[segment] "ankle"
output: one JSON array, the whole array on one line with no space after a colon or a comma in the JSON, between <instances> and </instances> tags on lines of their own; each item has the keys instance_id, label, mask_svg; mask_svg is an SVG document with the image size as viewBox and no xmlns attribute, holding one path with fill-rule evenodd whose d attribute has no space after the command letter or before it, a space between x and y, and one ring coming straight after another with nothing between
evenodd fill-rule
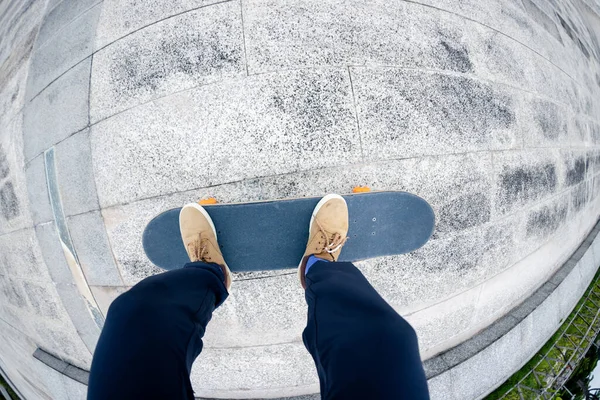
<instances>
[{"instance_id":1,"label":"ankle","mask_svg":"<svg viewBox=\"0 0 600 400\"><path fill-rule=\"evenodd\" d=\"M310 268L316 263L321 261L322 262L331 262L328 259L320 257L317 255L310 255L307 260L306 262L305 273L306 275L308 273Z\"/></svg>"}]
</instances>

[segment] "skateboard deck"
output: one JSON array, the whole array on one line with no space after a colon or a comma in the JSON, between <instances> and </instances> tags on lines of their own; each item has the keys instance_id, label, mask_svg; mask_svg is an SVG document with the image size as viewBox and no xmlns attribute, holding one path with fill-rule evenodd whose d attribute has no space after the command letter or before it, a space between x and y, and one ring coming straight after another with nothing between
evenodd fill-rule
<instances>
[{"instance_id":1,"label":"skateboard deck","mask_svg":"<svg viewBox=\"0 0 600 400\"><path fill-rule=\"evenodd\" d=\"M273 270L297 267L307 244L311 214L320 197L246 203L203 205L215 224L218 241L227 264L233 272ZM376 257L407 253L419 248L427 242L434 230L435 218L433 210L426 201L413 194L397 191L386 191L344 195L349 209L349 224L348 239L341 253L340 261L356 261ZM183 267L189 260L181 238L179 227L179 207L162 213L149 222L143 234L143 246L146 254L152 263L161 268L169 270Z\"/></svg>"}]
</instances>

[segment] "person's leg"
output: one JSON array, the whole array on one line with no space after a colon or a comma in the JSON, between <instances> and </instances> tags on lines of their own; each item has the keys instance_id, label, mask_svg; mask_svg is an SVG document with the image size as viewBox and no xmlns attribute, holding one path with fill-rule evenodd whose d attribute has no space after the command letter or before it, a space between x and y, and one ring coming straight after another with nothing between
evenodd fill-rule
<instances>
[{"instance_id":1,"label":"person's leg","mask_svg":"<svg viewBox=\"0 0 600 400\"><path fill-rule=\"evenodd\" d=\"M213 311L227 298L228 294L224 284L224 276L220 267L214 264L190 263L185 268L167 272L147 278L116 299L110 306L106 321L95 351L89 380L88 399L194 399L189 376L193 362L202 350L202 338Z\"/></svg>"},{"instance_id":2,"label":"person's leg","mask_svg":"<svg viewBox=\"0 0 600 400\"><path fill-rule=\"evenodd\" d=\"M302 337L316 364L321 384L321 395L323 399L409 399L414 400L429 399L427 383L420 358L416 333L412 327L385 302L355 266L350 263L328 262L321 261L312 265L306 276L306 300L308 304L308 323Z\"/></svg>"},{"instance_id":3,"label":"person's leg","mask_svg":"<svg viewBox=\"0 0 600 400\"><path fill-rule=\"evenodd\" d=\"M307 248L299 265L298 272L308 305L308 323L303 335L304 344L314 359L320 381L322 399L405 399L418 400L429 399L427 383L419 353L417 337L412 327L386 303L353 264L336 262L347 239L348 225L348 210L345 200L337 195L327 195L318 203L311 218Z\"/></svg>"},{"instance_id":4,"label":"person's leg","mask_svg":"<svg viewBox=\"0 0 600 400\"><path fill-rule=\"evenodd\" d=\"M182 208L180 215L180 224L182 240L191 262L182 269L166 272L145 279L117 298L110 306L105 324L95 350L89 379L88 400L143 399L194 399L193 392L189 377L192 365L202 349L202 338L213 311L225 301L232 282L231 273L220 251L214 225L207 212L199 204L191 203Z\"/></svg>"}]
</instances>

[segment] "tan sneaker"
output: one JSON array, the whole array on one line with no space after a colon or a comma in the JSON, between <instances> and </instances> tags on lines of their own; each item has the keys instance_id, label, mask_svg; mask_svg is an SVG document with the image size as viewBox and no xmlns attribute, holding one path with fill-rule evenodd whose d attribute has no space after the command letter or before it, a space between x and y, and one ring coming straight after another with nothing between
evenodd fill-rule
<instances>
[{"instance_id":1,"label":"tan sneaker","mask_svg":"<svg viewBox=\"0 0 600 400\"><path fill-rule=\"evenodd\" d=\"M315 208L312 215L310 223L308 244L298 269L298 274L302 287L306 289L305 274L306 262L311 255L330 261L337 261L341 252L341 250L347 239L347 235L349 223L348 218L348 208L345 200L340 196L336 194L329 194L321 199Z\"/></svg>"},{"instance_id":2,"label":"tan sneaker","mask_svg":"<svg viewBox=\"0 0 600 400\"><path fill-rule=\"evenodd\" d=\"M196 203L191 203L186 205L181 209L179 217L180 227L183 242L191 262L196 262L198 261L217 264L222 268L225 278L225 286L229 292L232 282L231 272L224 259L219 247L217 240L216 230L211 218L202 206Z\"/></svg>"}]
</instances>

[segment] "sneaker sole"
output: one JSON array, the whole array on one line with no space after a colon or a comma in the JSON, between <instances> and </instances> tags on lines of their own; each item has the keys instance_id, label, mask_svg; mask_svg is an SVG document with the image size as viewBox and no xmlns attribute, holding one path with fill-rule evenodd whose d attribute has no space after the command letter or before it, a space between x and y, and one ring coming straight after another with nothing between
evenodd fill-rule
<instances>
[{"instance_id":1,"label":"sneaker sole","mask_svg":"<svg viewBox=\"0 0 600 400\"><path fill-rule=\"evenodd\" d=\"M207 220L209 223L217 241L218 241L218 238L215 226L210 216L204 208L200 205L196 203L189 203L182 208L182 210L186 208L193 208L200 212ZM227 264L225 263L226 272L228 276L227 277L231 283L232 281L232 275L230 270ZM181 211L180 214L180 219L179 221L181 226ZM227 290L230 291L230 288Z\"/></svg>"},{"instance_id":2,"label":"sneaker sole","mask_svg":"<svg viewBox=\"0 0 600 400\"><path fill-rule=\"evenodd\" d=\"M314 209L311 215L311 218L309 226L309 235L308 240L312 235L311 229L314 221L315 216L318 212L322 206L330 200L335 199L340 199L346 203L345 199L341 196L337 194L328 194L321 199L317 204ZM297 270L299 280L302 281L302 273L301 269L302 263L302 258L298 266L298 272Z\"/></svg>"}]
</instances>

